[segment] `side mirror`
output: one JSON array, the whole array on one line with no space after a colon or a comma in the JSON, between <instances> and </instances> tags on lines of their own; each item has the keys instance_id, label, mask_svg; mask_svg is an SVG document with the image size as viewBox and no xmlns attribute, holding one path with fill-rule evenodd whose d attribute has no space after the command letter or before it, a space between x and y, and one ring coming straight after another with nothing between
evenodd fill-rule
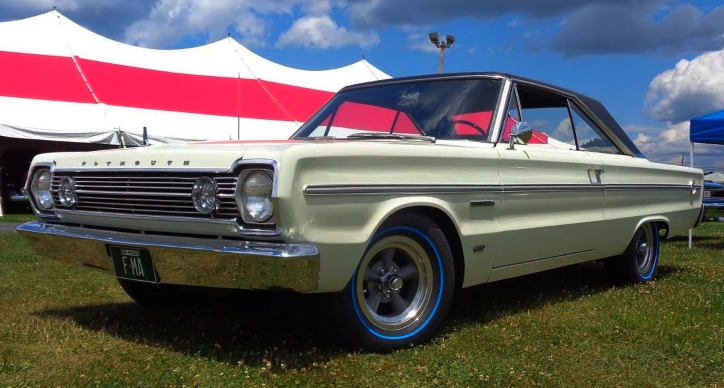
<instances>
[{"instance_id":1,"label":"side mirror","mask_svg":"<svg viewBox=\"0 0 724 388\"><path fill-rule=\"evenodd\" d=\"M515 124L512 128L510 134L510 138L509 149L514 149L514 145L517 140L524 144L525 144L532 138L533 130L532 126L526 122L522 121Z\"/></svg>"}]
</instances>

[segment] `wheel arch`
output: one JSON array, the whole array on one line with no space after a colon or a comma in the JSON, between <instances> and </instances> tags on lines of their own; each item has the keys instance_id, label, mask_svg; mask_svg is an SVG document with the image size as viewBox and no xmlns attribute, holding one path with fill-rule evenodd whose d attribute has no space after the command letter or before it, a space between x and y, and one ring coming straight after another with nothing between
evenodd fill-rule
<instances>
[{"instance_id":1,"label":"wheel arch","mask_svg":"<svg viewBox=\"0 0 724 388\"><path fill-rule=\"evenodd\" d=\"M656 224L658 231L665 230L665 234L663 236L664 239L667 239L669 236L670 226L670 221L667 217L661 216L650 216L642 219L636 224L635 228L631 232L632 237L640 227L644 224L648 223L652 223Z\"/></svg>"}]
</instances>

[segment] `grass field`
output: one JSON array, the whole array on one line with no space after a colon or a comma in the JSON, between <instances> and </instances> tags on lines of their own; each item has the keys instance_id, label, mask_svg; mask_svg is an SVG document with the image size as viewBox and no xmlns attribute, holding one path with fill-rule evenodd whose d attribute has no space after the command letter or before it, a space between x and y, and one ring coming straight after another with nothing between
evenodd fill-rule
<instances>
[{"instance_id":1,"label":"grass field","mask_svg":"<svg viewBox=\"0 0 724 388\"><path fill-rule=\"evenodd\" d=\"M33 220L36 218L34 214L5 214L2 216L0 216L0 222L24 222Z\"/></svg>"},{"instance_id":2,"label":"grass field","mask_svg":"<svg viewBox=\"0 0 724 388\"><path fill-rule=\"evenodd\" d=\"M602 264L586 264L463 290L441 334L428 344L388 354L360 353L337 347L325 326L319 298L259 298L253 294L235 294L211 303L190 303L186 309L170 312L149 312L131 303L111 276L57 263L33 254L16 233L0 233L0 387L175 387L378 386L413 387L539 386L724 387L724 223L707 223L695 230L694 250L687 250L684 235L667 241L662 244L660 273L655 281L647 285L618 288L605 283Z\"/></svg>"}]
</instances>

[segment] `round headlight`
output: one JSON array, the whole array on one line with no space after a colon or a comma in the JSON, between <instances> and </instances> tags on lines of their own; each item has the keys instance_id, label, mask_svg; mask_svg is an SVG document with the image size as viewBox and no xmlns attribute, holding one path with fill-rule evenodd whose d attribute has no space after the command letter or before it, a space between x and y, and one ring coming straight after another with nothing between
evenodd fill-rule
<instances>
[{"instance_id":1,"label":"round headlight","mask_svg":"<svg viewBox=\"0 0 724 388\"><path fill-rule=\"evenodd\" d=\"M217 197L217 186L215 181L211 178L205 177L200 177L195 182L192 191L192 201L195 208L199 213L206 215L210 214L217 210L219 206L219 203Z\"/></svg>"},{"instance_id":2,"label":"round headlight","mask_svg":"<svg viewBox=\"0 0 724 388\"><path fill-rule=\"evenodd\" d=\"M260 223L269 220L273 214L273 207L271 197L273 186L272 180L268 174L262 171L254 171L247 176L243 184L241 199L244 213L254 221Z\"/></svg>"},{"instance_id":3,"label":"round headlight","mask_svg":"<svg viewBox=\"0 0 724 388\"><path fill-rule=\"evenodd\" d=\"M66 176L61 179L59 187L58 196L61 204L65 207L71 207L77 203L77 196L75 192L75 183L73 178Z\"/></svg>"},{"instance_id":4,"label":"round headlight","mask_svg":"<svg viewBox=\"0 0 724 388\"><path fill-rule=\"evenodd\" d=\"M50 190L52 177L50 170L46 169L42 169L37 171L34 175L31 185L31 192L33 195L39 208L46 210L50 210L54 205L54 201Z\"/></svg>"}]
</instances>

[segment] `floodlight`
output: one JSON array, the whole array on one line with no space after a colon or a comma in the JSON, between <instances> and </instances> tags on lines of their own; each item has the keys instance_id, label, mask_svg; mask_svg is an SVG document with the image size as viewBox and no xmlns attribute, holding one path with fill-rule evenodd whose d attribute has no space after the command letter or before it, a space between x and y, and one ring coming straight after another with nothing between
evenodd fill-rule
<instances>
[{"instance_id":1,"label":"floodlight","mask_svg":"<svg viewBox=\"0 0 724 388\"><path fill-rule=\"evenodd\" d=\"M429 38L432 43L436 45L440 44L439 43L439 37L437 32L433 32L429 34Z\"/></svg>"}]
</instances>

